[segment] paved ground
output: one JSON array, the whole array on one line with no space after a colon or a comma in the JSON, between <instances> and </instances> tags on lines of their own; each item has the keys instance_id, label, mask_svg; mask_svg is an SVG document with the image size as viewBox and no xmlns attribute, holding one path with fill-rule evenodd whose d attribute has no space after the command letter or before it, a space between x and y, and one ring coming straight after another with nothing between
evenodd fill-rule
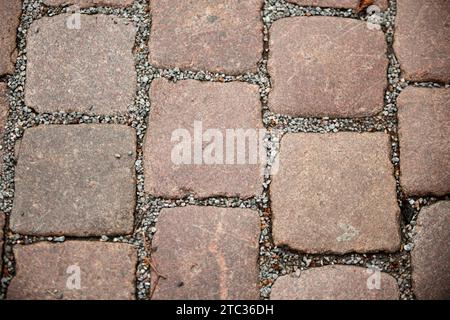
<instances>
[{"instance_id":1,"label":"paved ground","mask_svg":"<svg viewBox=\"0 0 450 320\"><path fill-rule=\"evenodd\" d=\"M169 0L0 0L0 132L1 136L0 251L2 259L0 297L4 299L428 299L450 299L450 139L450 0L379 0L367 9L357 0L251 0L247 1ZM248 138L243 150L230 149L228 142ZM253 136L261 151L250 144Z\"/></svg>"}]
</instances>

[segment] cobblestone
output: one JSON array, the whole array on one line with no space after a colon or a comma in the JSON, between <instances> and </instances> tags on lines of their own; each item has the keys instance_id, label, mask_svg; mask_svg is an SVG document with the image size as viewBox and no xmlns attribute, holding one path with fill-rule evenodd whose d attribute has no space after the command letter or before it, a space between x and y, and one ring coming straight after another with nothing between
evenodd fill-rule
<instances>
[{"instance_id":1,"label":"cobblestone","mask_svg":"<svg viewBox=\"0 0 450 320\"><path fill-rule=\"evenodd\" d=\"M415 245L411 255L412 263L412 271L413 287L416 297L421 300L437 300L450 300L450 275L448 268L450 264L450 231L449 227L450 221L450 201L442 201L421 210L415 229L416 235L414 240Z\"/></svg>"},{"instance_id":2,"label":"cobblestone","mask_svg":"<svg viewBox=\"0 0 450 320\"><path fill-rule=\"evenodd\" d=\"M183 208L163 209L159 217L157 226L158 230L155 235L152 247L153 252L152 259L164 277L157 282L153 281L155 288L153 299L220 299L224 300L247 299L259 299L257 262L258 256L259 218L257 212L247 209L233 208L191 207Z\"/></svg>"},{"instance_id":3,"label":"cobblestone","mask_svg":"<svg viewBox=\"0 0 450 320\"><path fill-rule=\"evenodd\" d=\"M135 204L135 173L134 166L136 141L134 130L126 126L98 125L79 125L75 126L46 126L33 128L26 130L18 155L18 164L16 170L16 195L11 218L11 229L17 233L36 235L96 236L104 235L127 234L133 232L133 215Z\"/></svg>"},{"instance_id":4,"label":"cobblestone","mask_svg":"<svg viewBox=\"0 0 450 320\"><path fill-rule=\"evenodd\" d=\"M409 195L444 195L450 193L450 172L443 168L448 168L450 161L450 141L444 137L450 137L450 89L407 88L400 96L398 100L399 116L399 132L401 159L401 182L404 192Z\"/></svg>"},{"instance_id":5,"label":"cobblestone","mask_svg":"<svg viewBox=\"0 0 450 320\"><path fill-rule=\"evenodd\" d=\"M288 134L282 138L279 159L279 172L272 178L271 191L273 218L273 236L276 245L287 245L302 252L317 253L334 252L338 253L378 251L396 251L400 246L399 217L399 210L396 200L395 181L392 175L393 168L389 160L389 147L388 136L382 133L340 133L323 135L319 134Z\"/></svg>"},{"instance_id":6,"label":"cobblestone","mask_svg":"<svg viewBox=\"0 0 450 320\"><path fill-rule=\"evenodd\" d=\"M387 47L382 31L368 29L366 22L350 19L346 20L334 17L296 17L276 21L270 29L270 53L268 66L273 88L269 97L269 106L272 112L294 116L303 116L318 117L322 116L337 117L354 117L371 115L382 110L384 93L387 85L386 76L388 61L386 55Z\"/></svg>"},{"instance_id":7,"label":"cobblestone","mask_svg":"<svg viewBox=\"0 0 450 320\"><path fill-rule=\"evenodd\" d=\"M0 76L7 74L11 74L14 70L15 61L17 57L16 44L16 39L17 29L21 12L21 0L1 0L0 3Z\"/></svg>"},{"instance_id":8,"label":"cobblestone","mask_svg":"<svg viewBox=\"0 0 450 320\"><path fill-rule=\"evenodd\" d=\"M396 21L396 35L394 44L394 48L400 62L404 77L408 80L415 81L435 81L450 82L450 61L448 58L450 54L450 25L448 21L450 14L450 3L446 0L432 0L428 1L414 0L397 0L398 9L398 13Z\"/></svg>"},{"instance_id":9,"label":"cobblestone","mask_svg":"<svg viewBox=\"0 0 450 320\"><path fill-rule=\"evenodd\" d=\"M81 241L70 241L60 244L39 243L25 246L15 246L14 251L17 263L16 269L17 273L10 285L8 293L8 299L19 300L58 300L62 299L73 300L127 300L134 299L135 290L134 286L135 268L137 257L136 253L132 246L126 244L104 243Z\"/></svg>"},{"instance_id":10,"label":"cobblestone","mask_svg":"<svg viewBox=\"0 0 450 320\"><path fill-rule=\"evenodd\" d=\"M87 113L104 114L125 113L129 105L133 104L136 88L136 74L132 52L135 39L135 28L129 22L119 18L103 15L79 15L80 24L72 26L71 22L77 17L69 13L49 18L45 17L33 23L27 38L27 78L25 90L25 103L39 112L75 111Z\"/></svg>"},{"instance_id":11,"label":"cobblestone","mask_svg":"<svg viewBox=\"0 0 450 320\"><path fill-rule=\"evenodd\" d=\"M260 12L264 0L228 1L219 1L199 0L195 1L185 0L160 0L151 3L152 21L152 32L149 45L150 54L149 59L151 63L160 68L176 68L221 72L229 74L240 74L257 71L257 64L262 58L263 45L262 26Z\"/></svg>"},{"instance_id":12,"label":"cobblestone","mask_svg":"<svg viewBox=\"0 0 450 320\"><path fill-rule=\"evenodd\" d=\"M300 272L300 277L295 278L291 275L284 276L276 280L275 284L272 289L271 299L276 300L397 300L399 295L398 287L395 279L388 274L379 272L374 269L349 266L328 266Z\"/></svg>"}]
</instances>

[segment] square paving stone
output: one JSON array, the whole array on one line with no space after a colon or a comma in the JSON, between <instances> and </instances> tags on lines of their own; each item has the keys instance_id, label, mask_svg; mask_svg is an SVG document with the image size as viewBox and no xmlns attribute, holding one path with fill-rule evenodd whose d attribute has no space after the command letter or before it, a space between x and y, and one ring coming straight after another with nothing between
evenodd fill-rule
<instances>
[{"instance_id":1,"label":"square paving stone","mask_svg":"<svg viewBox=\"0 0 450 320\"><path fill-rule=\"evenodd\" d=\"M449 21L450 17L450 1L446 0L397 0L397 7L396 26L394 48L405 78L412 81L433 81L450 82L450 25Z\"/></svg>"},{"instance_id":2,"label":"square paving stone","mask_svg":"<svg viewBox=\"0 0 450 320\"><path fill-rule=\"evenodd\" d=\"M62 243L48 243L44 242L28 245L18 245L13 248L16 262L16 273L11 282L8 289L7 298L11 300L53 300L57 299L78 300L130 300L135 298L135 277L137 258L136 250L130 245L119 243L108 243L84 241L69 241Z\"/></svg>"},{"instance_id":3,"label":"square paving stone","mask_svg":"<svg viewBox=\"0 0 450 320\"><path fill-rule=\"evenodd\" d=\"M261 11L264 0L218 0L214 1L206 0L159 0L151 2L152 23L149 47L150 47L150 63L161 68L178 68L194 70L206 70L212 72L223 72L229 74L242 74L246 72L257 72L257 63L262 60L263 42Z\"/></svg>"},{"instance_id":4,"label":"square paving stone","mask_svg":"<svg viewBox=\"0 0 450 320\"><path fill-rule=\"evenodd\" d=\"M388 135L381 133L340 133L336 134L287 134L282 138L279 159L279 172L273 176L270 192L272 201L273 219L273 235L276 245L285 245L303 252L314 253L333 252L337 253L381 251L396 251L400 246L399 211L396 196L396 185L390 160L390 144Z\"/></svg>"},{"instance_id":5,"label":"square paving stone","mask_svg":"<svg viewBox=\"0 0 450 320\"><path fill-rule=\"evenodd\" d=\"M33 108L39 112L73 111L98 114L110 114L125 113L128 106L133 104L136 90L136 73L132 50L135 40L135 28L132 23L124 19L100 14L96 15L80 15L80 25L70 23L77 17L69 14L63 14L53 17L45 17L33 22L27 36L27 80L25 86L25 101L28 107Z\"/></svg>"},{"instance_id":6,"label":"square paving stone","mask_svg":"<svg viewBox=\"0 0 450 320\"><path fill-rule=\"evenodd\" d=\"M107 6L120 7L124 7L132 5L134 0L44 0L43 3L50 6L71 5L77 5L81 8L84 8L94 6Z\"/></svg>"},{"instance_id":7,"label":"square paving stone","mask_svg":"<svg viewBox=\"0 0 450 320\"><path fill-rule=\"evenodd\" d=\"M156 283L156 274L152 272L152 284L156 286L152 299L187 299L191 300L204 299L237 300L259 299L259 273L258 266L260 222L258 212L248 209L189 206L182 208L163 209L158 217L157 230L152 243L152 260L158 270L167 279L161 278Z\"/></svg>"},{"instance_id":8,"label":"square paving stone","mask_svg":"<svg viewBox=\"0 0 450 320\"><path fill-rule=\"evenodd\" d=\"M412 277L413 290L416 297L420 300L450 300L450 201L442 201L422 209L417 220L416 226L414 230L414 247L411 253Z\"/></svg>"},{"instance_id":9,"label":"square paving stone","mask_svg":"<svg viewBox=\"0 0 450 320\"><path fill-rule=\"evenodd\" d=\"M400 181L404 192L409 195L444 195L450 193L450 174L449 170L450 162L450 89L435 89L410 87L401 93L398 99L399 135L401 166L401 174Z\"/></svg>"},{"instance_id":10,"label":"square paving stone","mask_svg":"<svg viewBox=\"0 0 450 320\"><path fill-rule=\"evenodd\" d=\"M398 300L400 296L396 279L388 274L383 272L377 273L378 271L360 267L339 265L334 265L309 269L301 272L300 277L296 278L290 275L283 276L277 279L272 287L271 296L271 300Z\"/></svg>"},{"instance_id":11,"label":"square paving stone","mask_svg":"<svg viewBox=\"0 0 450 320\"><path fill-rule=\"evenodd\" d=\"M0 0L0 76L7 74L12 74L14 71L16 59L17 58L16 41L17 29L19 25L22 6L22 0Z\"/></svg>"},{"instance_id":12,"label":"square paving stone","mask_svg":"<svg viewBox=\"0 0 450 320\"><path fill-rule=\"evenodd\" d=\"M203 82L192 80L185 80L175 83L162 79L157 79L152 84L150 89L151 109L149 119L149 126L144 145L145 190L156 197L177 198L190 194L201 198L215 196L239 196L247 199L262 192L262 180L261 168L265 159L261 158L254 161L255 152L265 149L258 137L264 130L261 117L261 106L257 86L240 82L224 83ZM238 132L241 128L244 134L248 129L249 134L244 147L240 147L237 138L233 143L227 142L234 132L243 141L245 135ZM239 151L244 152L245 158L243 162L238 162ZM214 130L208 138L209 129ZM227 129L234 130L233 133L227 133ZM227 157L227 152L234 156ZM257 145L256 151L253 145Z\"/></svg>"},{"instance_id":13,"label":"square paving stone","mask_svg":"<svg viewBox=\"0 0 450 320\"><path fill-rule=\"evenodd\" d=\"M302 6L324 7L339 8L346 8L357 9L362 0L287 0L290 2L298 4ZM388 7L388 0L375 0L373 4L377 6L382 10L386 10Z\"/></svg>"},{"instance_id":14,"label":"square paving stone","mask_svg":"<svg viewBox=\"0 0 450 320\"><path fill-rule=\"evenodd\" d=\"M8 90L7 85L6 83L0 82L0 174L2 174L3 170L3 155L4 149L3 140L5 132L5 128L7 121L9 106L9 102L7 94Z\"/></svg>"},{"instance_id":15,"label":"square paving stone","mask_svg":"<svg viewBox=\"0 0 450 320\"><path fill-rule=\"evenodd\" d=\"M323 116L338 117L354 117L369 116L380 112L383 107L385 90L387 85L386 77L388 64L386 39L382 31L368 29L366 22L356 20L333 17L294 17L275 21L270 29L270 50L268 66L272 84L272 90L269 96L269 107L273 112L293 116L304 116L319 117Z\"/></svg>"},{"instance_id":16,"label":"square paving stone","mask_svg":"<svg viewBox=\"0 0 450 320\"><path fill-rule=\"evenodd\" d=\"M133 231L133 216L135 205L135 171L134 164L136 152L136 140L135 131L130 127L119 125L50 125L27 129L19 146L18 159L15 176L15 197L11 217L11 229L16 233L35 235L56 235L83 236L128 234Z\"/></svg>"}]
</instances>

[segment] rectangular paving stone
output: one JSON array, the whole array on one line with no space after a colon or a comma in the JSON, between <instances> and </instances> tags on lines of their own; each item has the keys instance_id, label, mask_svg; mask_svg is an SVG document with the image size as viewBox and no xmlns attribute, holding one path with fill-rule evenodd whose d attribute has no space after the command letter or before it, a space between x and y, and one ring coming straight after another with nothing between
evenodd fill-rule
<instances>
[{"instance_id":1,"label":"rectangular paving stone","mask_svg":"<svg viewBox=\"0 0 450 320\"><path fill-rule=\"evenodd\" d=\"M400 181L404 192L408 195L444 195L450 193L450 174L449 170L450 162L450 89L440 89L418 88L409 87L399 95L397 103L398 107L401 168L401 174Z\"/></svg>"},{"instance_id":2,"label":"rectangular paving stone","mask_svg":"<svg viewBox=\"0 0 450 320\"><path fill-rule=\"evenodd\" d=\"M397 0L397 6L396 27L395 34L394 49L398 59L404 76L407 80L416 81L433 81L450 82L450 25L449 21L450 13L450 1L446 0Z\"/></svg>"},{"instance_id":3,"label":"rectangular paving stone","mask_svg":"<svg viewBox=\"0 0 450 320\"><path fill-rule=\"evenodd\" d=\"M362 0L287 0L290 2L298 4L304 6L312 6L316 7L318 6L322 7L341 8L346 8L357 9ZM382 10L386 10L388 7L388 0L375 0L373 4L377 6Z\"/></svg>"},{"instance_id":4,"label":"rectangular paving stone","mask_svg":"<svg viewBox=\"0 0 450 320\"><path fill-rule=\"evenodd\" d=\"M242 74L248 72L257 72L257 63L262 60L263 42L263 26L260 12L263 5L264 0L218 0L214 1L206 0L159 0L151 2L152 24L149 46L149 54L150 63L161 68L177 68L195 70L206 70L212 72L221 72L229 74Z\"/></svg>"},{"instance_id":5,"label":"rectangular paving stone","mask_svg":"<svg viewBox=\"0 0 450 320\"><path fill-rule=\"evenodd\" d=\"M156 283L156 274L152 272L152 285L156 287L152 299L156 300L165 299L175 299L204 300L209 299L232 300L259 299L259 272L258 268L260 221L258 212L248 209L189 206L182 208L163 209L158 217L157 230L152 243L153 252L152 260L156 267L166 279L161 278Z\"/></svg>"},{"instance_id":6,"label":"rectangular paving stone","mask_svg":"<svg viewBox=\"0 0 450 320\"><path fill-rule=\"evenodd\" d=\"M270 29L270 51L268 65L269 72L271 76L272 90L269 96L269 107L273 112L293 116L304 116L319 117L323 116L340 117L354 117L369 116L380 112L383 107L385 90L387 85L386 79L388 60L386 55L387 49L385 37L382 31L368 29L366 22L356 20L333 17L296 17L277 20Z\"/></svg>"},{"instance_id":7,"label":"rectangular paving stone","mask_svg":"<svg viewBox=\"0 0 450 320\"><path fill-rule=\"evenodd\" d=\"M335 252L333 253L384 251L392 252L398 250L400 244L399 221L399 208L397 204L395 180L393 174L393 167L390 161L390 144L388 135L381 133L366 133L308 134L288 134L282 137L279 158L279 170L273 177L270 191L273 214L273 235L275 244L288 246L301 252L316 253Z\"/></svg>"},{"instance_id":8,"label":"rectangular paving stone","mask_svg":"<svg viewBox=\"0 0 450 320\"><path fill-rule=\"evenodd\" d=\"M63 14L52 17L45 17L33 22L27 36L27 80L25 86L25 101L28 107L33 108L39 112L73 111L98 114L114 114L127 112L127 107L133 104L136 90L136 73L132 50L135 40L135 27L129 21L109 15L80 15L80 26L71 24L76 17L69 14Z\"/></svg>"},{"instance_id":9,"label":"rectangular paving stone","mask_svg":"<svg viewBox=\"0 0 450 320\"><path fill-rule=\"evenodd\" d=\"M245 145L245 162L238 164L238 151L244 149L239 147L236 139L233 152L231 143L227 143L227 137L233 137L227 133L227 129L231 129L242 138L237 129L248 130L258 138L260 130L264 130L261 117L261 108L257 86L239 82L225 83L185 80L175 83L162 79L157 79L152 83L150 91L151 109L149 119L149 129L145 138L144 151L145 190L156 197L177 198L190 194L201 198L215 196L239 196L243 198L249 198L262 192L261 161L250 162L255 150L250 147L255 144L260 148L264 148L261 141L253 141L250 133ZM215 134L207 139L210 130L214 130ZM227 156L227 152L232 152L234 160Z\"/></svg>"},{"instance_id":10,"label":"rectangular paving stone","mask_svg":"<svg viewBox=\"0 0 450 320\"><path fill-rule=\"evenodd\" d=\"M81 8L84 8L94 6L107 6L120 7L124 7L132 5L134 0L44 0L43 3L50 6L73 5L77 5Z\"/></svg>"},{"instance_id":11,"label":"rectangular paving stone","mask_svg":"<svg viewBox=\"0 0 450 320\"><path fill-rule=\"evenodd\" d=\"M69 241L62 243L48 243L44 242L28 245L18 245L13 248L16 262L16 274L8 287L7 298L13 300L130 300L135 298L135 277L137 258L136 250L130 245L121 243L109 243L85 241Z\"/></svg>"},{"instance_id":12,"label":"rectangular paving stone","mask_svg":"<svg viewBox=\"0 0 450 320\"><path fill-rule=\"evenodd\" d=\"M0 82L0 174L2 174L3 170L3 161L4 149L3 140L5 132L8 113L9 107L9 102L7 94L8 90L7 85L6 83Z\"/></svg>"},{"instance_id":13,"label":"rectangular paving stone","mask_svg":"<svg viewBox=\"0 0 450 320\"><path fill-rule=\"evenodd\" d=\"M411 253L412 277L413 290L416 297L420 300L450 300L450 294L450 201L442 201L422 209L420 213L414 230L415 234L414 239L414 247Z\"/></svg>"},{"instance_id":14,"label":"rectangular paving stone","mask_svg":"<svg viewBox=\"0 0 450 320\"><path fill-rule=\"evenodd\" d=\"M272 287L271 296L271 300L399 300L399 292L397 282L393 277L386 273L382 272L375 274L376 270L353 266L335 265L331 265L302 271L299 278L295 278L290 275L283 276L277 279ZM379 282L374 278L379 276Z\"/></svg>"},{"instance_id":15,"label":"rectangular paving stone","mask_svg":"<svg viewBox=\"0 0 450 320\"><path fill-rule=\"evenodd\" d=\"M7 74L13 74L15 66L15 61L17 57L16 40L17 29L19 25L22 5L22 0L0 0L0 76Z\"/></svg>"},{"instance_id":16,"label":"rectangular paving stone","mask_svg":"<svg viewBox=\"0 0 450 320\"><path fill-rule=\"evenodd\" d=\"M123 125L96 125L49 125L27 129L19 146L18 159L15 175L15 197L10 221L12 230L21 234L42 235L91 236L127 234L133 232L133 216L135 205L135 172L136 138L134 129Z\"/></svg>"}]
</instances>

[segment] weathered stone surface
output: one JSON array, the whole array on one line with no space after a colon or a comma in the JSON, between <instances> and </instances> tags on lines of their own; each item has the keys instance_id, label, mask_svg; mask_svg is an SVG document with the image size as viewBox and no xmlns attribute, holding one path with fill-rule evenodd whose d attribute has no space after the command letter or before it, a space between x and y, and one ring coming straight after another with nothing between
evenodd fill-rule
<instances>
[{"instance_id":1,"label":"weathered stone surface","mask_svg":"<svg viewBox=\"0 0 450 320\"><path fill-rule=\"evenodd\" d=\"M3 212L0 212L0 270L2 270L1 267L2 267L3 259L3 250L4 234L5 220L5 216Z\"/></svg>"},{"instance_id":2,"label":"weathered stone surface","mask_svg":"<svg viewBox=\"0 0 450 320\"><path fill-rule=\"evenodd\" d=\"M298 4L304 6L315 6L337 8L346 8L357 9L360 2L360 0L287 0L290 2ZM385 10L388 8L388 0L375 0L374 5L378 6L380 9Z\"/></svg>"},{"instance_id":3,"label":"weathered stone surface","mask_svg":"<svg viewBox=\"0 0 450 320\"><path fill-rule=\"evenodd\" d=\"M155 285L156 275L152 273L152 284L156 286L152 299L220 299L224 300L247 299L259 299L259 275L258 266L260 221L258 212L248 209L189 206L182 208L163 209L158 219L157 231L152 244L153 248L152 261L166 279L161 278Z\"/></svg>"},{"instance_id":4,"label":"weathered stone surface","mask_svg":"<svg viewBox=\"0 0 450 320\"><path fill-rule=\"evenodd\" d=\"M263 43L262 31L263 27L260 13L264 0L248 0L244 1L234 0L220 0L216 1L202 0L176 0L160 0L151 2L152 28L149 45L150 49L150 62L157 67L166 68L178 67L183 69L206 70L213 72L223 72L229 74L241 74L247 72L257 72L257 63L262 59Z\"/></svg>"},{"instance_id":5,"label":"weathered stone surface","mask_svg":"<svg viewBox=\"0 0 450 320\"><path fill-rule=\"evenodd\" d=\"M74 111L99 114L125 113L128 106L133 104L136 87L136 74L132 50L135 39L135 27L124 19L100 14L94 15L80 15L80 29L69 29L67 25L72 26L69 13L48 18L46 17L33 22L27 37L27 79L25 87L25 99L27 106L34 108L39 112Z\"/></svg>"},{"instance_id":6,"label":"weathered stone surface","mask_svg":"<svg viewBox=\"0 0 450 320\"><path fill-rule=\"evenodd\" d=\"M22 0L0 0L0 76L7 74L12 74L14 70L15 61L17 57L16 42L16 38L17 30L21 13L22 4Z\"/></svg>"},{"instance_id":7,"label":"weathered stone surface","mask_svg":"<svg viewBox=\"0 0 450 320\"><path fill-rule=\"evenodd\" d=\"M217 83L186 80L174 83L161 78L152 82L150 97L152 105L149 120L149 129L145 138L144 151L145 187L147 192L153 195L170 198L177 198L191 193L200 198L214 196L237 196L248 198L262 193L262 176L260 171L261 163L250 164L249 160L243 164L237 163L237 142L234 149L235 160L226 165L226 153L230 144L226 144L227 129L252 129L257 136L263 128L259 95L257 86L239 82L227 83ZM223 143L220 143L220 137L211 141L216 141L218 145L223 146L223 157L218 156L216 161L210 161L201 155L214 154L213 150L207 153L208 140L202 142L201 132L205 138L208 129L217 129L222 136ZM186 161L181 161L179 147L184 140L186 147L190 149ZM246 155L253 154L247 142L245 149ZM180 130L184 130L187 137L180 137ZM198 130L194 130L195 123L202 127ZM199 145L203 150L195 152ZM217 147L217 155L221 154Z\"/></svg>"},{"instance_id":8,"label":"weathered stone surface","mask_svg":"<svg viewBox=\"0 0 450 320\"><path fill-rule=\"evenodd\" d=\"M403 75L407 80L422 81L435 81L450 82L450 25L449 21L450 13L450 1L446 0L431 0L427 1L419 0L398 0L397 4L396 31L395 36L394 49L399 60Z\"/></svg>"},{"instance_id":9,"label":"weathered stone surface","mask_svg":"<svg viewBox=\"0 0 450 320\"><path fill-rule=\"evenodd\" d=\"M132 5L134 0L44 0L43 3L50 6L71 5L77 5L81 8L84 8L94 6L107 6L120 7L124 7Z\"/></svg>"},{"instance_id":10,"label":"weathered stone surface","mask_svg":"<svg viewBox=\"0 0 450 320\"><path fill-rule=\"evenodd\" d=\"M14 253L16 261L16 274L8 288L8 299L17 300L52 300L57 299L80 300L127 300L134 299L135 285L134 286L137 258L137 254L131 245L118 243L108 243L84 241L69 241L61 244L43 242L29 245L19 245L14 247Z\"/></svg>"},{"instance_id":11,"label":"weathered stone surface","mask_svg":"<svg viewBox=\"0 0 450 320\"><path fill-rule=\"evenodd\" d=\"M275 21L270 30L270 53L268 66L273 88L269 97L269 107L273 112L295 116L314 116L354 117L372 115L382 110L385 90L387 83L386 77L388 62L386 54L387 48L383 31L369 29L365 22L352 19L345 19L334 17L296 17Z\"/></svg>"},{"instance_id":12,"label":"weathered stone surface","mask_svg":"<svg viewBox=\"0 0 450 320\"><path fill-rule=\"evenodd\" d=\"M275 243L279 245L287 245L301 251L313 253L333 252L337 253L379 251L396 251L400 245L399 222L399 208L397 204L395 182L390 157L389 137L383 133L365 133L311 134L288 134L283 137L281 143L279 170L273 177L271 193L273 216L273 235Z\"/></svg>"},{"instance_id":13,"label":"weathered stone surface","mask_svg":"<svg viewBox=\"0 0 450 320\"><path fill-rule=\"evenodd\" d=\"M395 278L383 272L378 273L378 271L359 267L351 266L335 265L310 269L302 272L299 278L295 278L289 275L278 278L275 282L272 288L271 295L271 300L397 300L399 296L398 286ZM376 282L379 275L379 283Z\"/></svg>"},{"instance_id":14,"label":"weathered stone surface","mask_svg":"<svg viewBox=\"0 0 450 320\"><path fill-rule=\"evenodd\" d=\"M449 170L450 162L450 120L450 89L439 89L417 88L411 87L402 92L398 98L399 118L399 130L401 165L401 174L400 181L405 193L409 195L444 195L450 193L450 174Z\"/></svg>"},{"instance_id":15,"label":"weathered stone surface","mask_svg":"<svg viewBox=\"0 0 450 320\"><path fill-rule=\"evenodd\" d=\"M3 140L5 132L5 128L7 120L8 113L9 107L9 103L8 99L7 94L8 89L6 83L0 83L0 174L2 174L3 170Z\"/></svg>"},{"instance_id":16,"label":"weathered stone surface","mask_svg":"<svg viewBox=\"0 0 450 320\"><path fill-rule=\"evenodd\" d=\"M19 149L15 185L15 197L11 217L11 230L22 234L43 235L61 235L82 236L127 234L133 231L133 216L135 204L135 170L134 166L136 142L135 131L130 127L119 125L61 125L40 126L26 130Z\"/></svg>"},{"instance_id":17,"label":"weathered stone surface","mask_svg":"<svg viewBox=\"0 0 450 320\"><path fill-rule=\"evenodd\" d=\"M450 300L450 294L450 201L442 201L421 210L417 222L415 229L416 234L414 241L415 246L411 254L413 290L417 298L423 300L431 299L432 300Z\"/></svg>"}]
</instances>

